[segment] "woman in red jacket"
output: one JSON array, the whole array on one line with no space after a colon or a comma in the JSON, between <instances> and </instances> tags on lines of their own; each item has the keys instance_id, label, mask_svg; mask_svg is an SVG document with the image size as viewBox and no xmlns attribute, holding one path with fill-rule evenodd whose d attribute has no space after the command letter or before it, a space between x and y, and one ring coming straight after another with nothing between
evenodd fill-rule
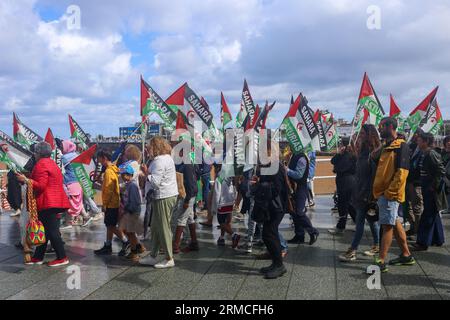
<instances>
[{"instance_id":1,"label":"woman in red jacket","mask_svg":"<svg viewBox=\"0 0 450 320\"><path fill-rule=\"evenodd\" d=\"M36 160L36 164L31 175L31 180L37 204L38 215L39 219L45 227L46 241L50 241L56 253L56 260L49 262L48 266L54 267L68 264L69 261L66 255L63 242L59 231L57 219L57 214L62 213L70 207L69 201L63 187L63 177L61 171L56 164L50 157L52 152L51 146L45 142L41 142L35 145L35 151L34 156ZM44 257L47 247L47 243L36 248L34 255L29 264L43 264ZM23 183L29 181L23 174L17 174L18 180Z\"/></svg>"}]
</instances>

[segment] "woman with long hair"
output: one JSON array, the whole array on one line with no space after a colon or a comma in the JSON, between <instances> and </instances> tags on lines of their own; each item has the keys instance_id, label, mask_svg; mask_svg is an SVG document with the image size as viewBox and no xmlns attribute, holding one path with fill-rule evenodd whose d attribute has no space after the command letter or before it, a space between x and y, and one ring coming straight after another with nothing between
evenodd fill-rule
<instances>
[{"instance_id":1,"label":"woman with long hair","mask_svg":"<svg viewBox=\"0 0 450 320\"><path fill-rule=\"evenodd\" d=\"M380 148L381 144L380 138L377 130L374 125L365 124L362 127L355 145L350 148L357 158L355 178L355 187L352 196L352 203L356 212L356 231L353 237L351 247L343 254L339 256L339 259L344 262L356 261L356 253L364 233L365 222L368 211L374 211L372 191L373 180L376 168L375 165L370 158L370 154ZM372 249L363 253L368 256L373 256L379 252L380 228L378 222L374 221L375 219L372 218L368 220L373 238L373 244Z\"/></svg>"},{"instance_id":2,"label":"woman with long hair","mask_svg":"<svg viewBox=\"0 0 450 320\"><path fill-rule=\"evenodd\" d=\"M141 167L146 174L149 186L153 191L151 233L151 250L150 255L140 260L140 263L144 265L150 265L160 269L174 267L175 263L174 264L172 245L171 218L173 209L177 201L178 191L176 176L176 170L174 162L171 156L172 149L168 141L158 136L151 139L147 146L148 151L150 156L153 160L148 169L144 166ZM158 263L156 259L159 253L160 248L162 248L166 256L164 261Z\"/></svg>"}]
</instances>

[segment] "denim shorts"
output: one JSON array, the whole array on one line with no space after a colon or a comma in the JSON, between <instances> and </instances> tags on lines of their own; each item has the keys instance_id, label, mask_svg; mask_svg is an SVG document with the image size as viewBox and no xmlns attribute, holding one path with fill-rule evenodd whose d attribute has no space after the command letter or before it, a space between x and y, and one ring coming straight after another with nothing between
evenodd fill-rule
<instances>
[{"instance_id":1,"label":"denim shorts","mask_svg":"<svg viewBox=\"0 0 450 320\"><path fill-rule=\"evenodd\" d=\"M391 201L387 199L383 196L381 196L377 201L379 209L379 224L382 225L390 225L394 226L395 225L398 218L398 212L400 203L396 201Z\"/></svg>"}]
</instances>

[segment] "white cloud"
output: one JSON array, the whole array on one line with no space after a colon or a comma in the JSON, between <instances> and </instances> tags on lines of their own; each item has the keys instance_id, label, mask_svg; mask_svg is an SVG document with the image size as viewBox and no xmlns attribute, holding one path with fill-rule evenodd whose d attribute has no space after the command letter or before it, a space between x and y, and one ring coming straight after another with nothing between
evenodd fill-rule
<instances>
[{"instance_id":1,"label":"white cloud","mask_svg":"<svg viewBox=\"0 0 450 320\"><path fill-rule=\"evenodd\" d=\"M418 0L373 1L327 0L320 1L266 0L197 0L149 1L145 0L111 1L106 5L98 1L82 0L76 1L81 9L81 31L66 30L64 13L71 0L5 0L0 2L0 44L2 59L0 66L0 112L5 113L14 110L25 113L20 117L30 121L52 116L62 135L66 130L66 113L70 111L95 133L116 134L118 125L128 125L138 119L139 72L143 74L162 97L166 97L185 81L207 100L214 112L218 114L220 91L224 93L234 115L238 111L243 79L247 78L255 101L264 105L265 99L278 101L269 123L275 126L285 114L291 94L301 91L309 98L311 106L328 108L339 116L350 118L354 111L362 74L367 70L385 108L389 105L388 95L392 92L406 114L436 85L442 85L438 96L444 116L449 117L450 89L446 85L450 80L450 40L447 25L450 18L450 5L444 0L425 2ZM382 28L379 32L366 29L367 8L371 3L381 7ZM36 12L36 6L50 7L61 13L61 18L46 23ZM1 129L9 133L10 116L0 118ZM136 50L134 37L144 43ZM139 62L133 65L133 57L139 57ZM102 116L108 116L107 126Z\"/></svg>"}]
</instances>

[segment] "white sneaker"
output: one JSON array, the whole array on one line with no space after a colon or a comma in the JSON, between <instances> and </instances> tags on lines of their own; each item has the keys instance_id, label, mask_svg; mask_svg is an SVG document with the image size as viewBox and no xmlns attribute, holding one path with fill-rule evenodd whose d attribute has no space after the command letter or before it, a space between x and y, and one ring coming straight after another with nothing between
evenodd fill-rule
<instances>
[{"instance_id":1,"label":"white sneaker","mask_svg":"<svg viewBox=\"0 0 450 320\"><path fill-rule=\"evenodd\" d=\"M93 220L92 216L91 218L90 216L86 222L83 222L82 227L87 227Z\"/></svg>"},{"instance_id":2,"label":"white sneaker","mask_svg":"<svg viewBox=\"0 0 450 320\"><path fill-rule=\"evenodd\" d=\"M10 216L11 217L15 217L20 215L21 214L21 210L19 209L15 210L17 211L11 213Z\"/></svg>"},{"instance_id":3,"label":"white sneaker","mask_svg":"<svg viewBox=\"0 0 450 320\"><path fill-rule=\"evenodd\" d=\"M160 269L170 268L175 266L174 259L169 260L169 261L165 259L161 262L154 265L155 268Z\"/></svg>"},{"instance_id":4,"label":"white sneaker","mask_svg":"<svg viewBox=\"0 0 450 320\"><path fill-rule=\"evenodd\" d=\"M92 217L93 221L97 221L103 218L104 217L104 213L102 212L98 212L100 213L96 214Z\"/></svg>"},{"instance_id":5,"label":"white sneaker","mask_svg":"<svg viewBox=\"0 0 450 320\"><path fill-rule=\"evenodd\" d=\"M70 230L73 228L71 224L63 226L60 228L61 231Z\"/></svg>"},{"instance_id":6,"label":"white sneaker","mask_svg":"<svg viewBox=\"0 0 450 320\"><path fill-rule=\"evenodd\" d=\"M343 235L344 233L344 229L340 229L334 228L336 229L329 229L328 232L333 235Z\"/></svg>"},{"instance_id":7,"label":"white sneaker","mask_svg":"<svg viewBox=\"0 0 450 320\"><path fill-rule=\"evenodd\" d=\"M159 263L158 262L155 258L150 255L149 255L145 257L140 259L138 264L150 266L154 266Z\"/></svg>"}]
</instances>

